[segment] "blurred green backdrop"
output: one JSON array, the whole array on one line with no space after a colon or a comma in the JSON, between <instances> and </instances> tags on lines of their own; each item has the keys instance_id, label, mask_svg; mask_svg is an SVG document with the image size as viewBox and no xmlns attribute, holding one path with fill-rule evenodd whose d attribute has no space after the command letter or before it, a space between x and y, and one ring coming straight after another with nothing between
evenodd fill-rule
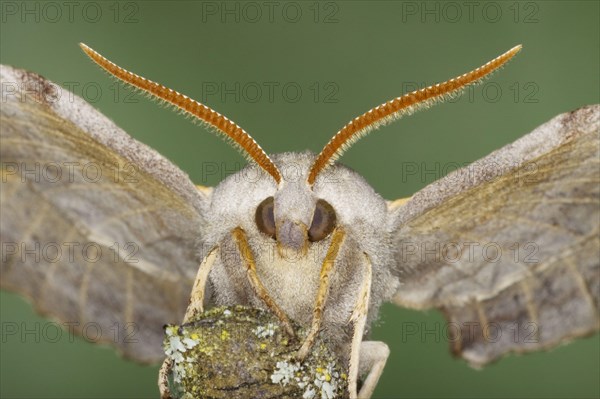
<instances>
[{"instance_id":1,"label":"blurred green backdrop","mask_svg":"<svg viewBox=\"0 0 600 399\"><path fill-rule=\"evenodd\" d=\"M520 42L525 46L521 54L491 80L455 102L441 105L385 128L358 143L341 160L361 173L387 199L408 196L452 169L479 158L525 134L554 115L599 101L599 1L423 2L419 1L277 2L152 1L144 2L2 2L0 62L37 72L87 99L135 138L151 146L181 167L197 184L216 185L223 176L207 172L206 163L219 164L221 170L239 169L245 160L222 141L171 112L117 85L88 61L76 44L83 41L123 66L201 100L246 128L268 152L319 150L335 131L351 118L373 106L422 85L453 77L481 64ZM450 356L447 343L437 334L405 336L407 322L420 330L439 328L444 319L436 312L423 313L398 309L388 304L372 337L389 343L392 353L375 397L380 398L405 397L540 397L600 397L600 348L598 335L544 353L509 357L479 372ZM56 342L2 335L0 396L8 398L157 398L157 367L139 366L121 359L110 349L64 338ZM17 295L1 292L1 322L17 322L30 327L43 320ZM420 173L407 173L416 164Z\"/></svg>"}]
</instances>

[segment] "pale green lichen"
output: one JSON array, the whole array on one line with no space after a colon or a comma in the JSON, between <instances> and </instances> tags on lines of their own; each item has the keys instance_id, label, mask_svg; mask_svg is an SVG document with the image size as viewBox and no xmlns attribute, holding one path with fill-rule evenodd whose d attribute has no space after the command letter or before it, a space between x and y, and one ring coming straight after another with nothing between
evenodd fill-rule
<instances>
[{"instance_id":1,"label":"pale green lichen","mask_svg":"<svg viewBox=\"0 0 600 399\"><path fill-rule=\"evenodd\" d=\"M275 330L280 327L279 326L273 323L269 323L265 326L258 326L252 331L260 338L265 338L274 336Z\"/></svg>"},{"instance_id":2,"label":"pale green lichen","mask_svg":"<svg viewBox=\"0 0 600 399\"><path fill-rule=\"evenodd\" d=\"M332 362L328 363L325 368L312 365L310 367L305 363L300 364L296 362L281 361L276 363L276 368L270 378L273 383L285 385L295 385L304 390L301 398L308 399L315 398L319 392L321 399L331 399L344 396L343 389L346 389L347 383L347 379L345 374L339 372L337 365Z\"/></svg>"},{"instance_id":3,"label":"pale green lichen","mask_svg":"<svg viewBox=\"0 0 600 399\"><path fill-rule=\"evenodd\" d=\"M291 364L286 361L277 362L275 371L271 375L271 381L276 384L281 384L286 385L293 381L297 373L300 369L300 365L292 363Z\"/></svg>"},{"instance_id":4,"label":"pale green lichen","mask_svg":"<svg viewBox=\"0 0 600 399\"><path fill-rule=\"evenodd\" d=\"M325 343L319 339L304 363L298 363L294 357L305 334L298 326L294 326L299 339L291 341L276 319L269 311L236 306L215 308L201 314L192 322L182 326L166 326L165 352L173 363L171 392L178 398L288 398L321 399L343 398L348 396L346 370Z\"/></svg>"},{"instance_id":5,"label":"pale green lichen","mask_svg":"<svg viewBox=\"0 0 600 399\"><path fill-rule=\"evenodd\" d=\"M195 334L190 335L188 331L182 330L174 326L167 326L165 332L167 337L165 341L165 353L173 362L173 378L175 382L180 383L187 374L188 367L186 367L186 363L192 363L197 359L193 356L186 355L187 352L197 346L200 342L199 336Z\"/></svg>"}]
</instances>

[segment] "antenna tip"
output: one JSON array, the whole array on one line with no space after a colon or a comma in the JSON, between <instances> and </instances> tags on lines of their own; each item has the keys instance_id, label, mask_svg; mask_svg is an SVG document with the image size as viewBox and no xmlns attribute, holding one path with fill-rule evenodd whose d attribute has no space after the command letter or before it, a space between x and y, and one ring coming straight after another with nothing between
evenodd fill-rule
<instances>
[{"instance_id":1,"label":"antenna tip","mask_svg":"<svg viewBox=\"0 0 600 399\"><path fill-rule=\"evenodd\" d=\"M498 59L504 59L503 63L511 59L517 54L520 52L523 46L519 44L510 49L500 56L499 55Z\"/></svg>"},{"instance_id":2,"label":"antenna tip","mask_svg":"<svg viewBox=\"0 0 600 399\"><path fill-rule=\"evenodd\" d=\"M81 42L80 41L79 46L89 57L90 55L91 54L96 52L90 47L85 44L86 43Z\"/></svg>"}]
</instances>

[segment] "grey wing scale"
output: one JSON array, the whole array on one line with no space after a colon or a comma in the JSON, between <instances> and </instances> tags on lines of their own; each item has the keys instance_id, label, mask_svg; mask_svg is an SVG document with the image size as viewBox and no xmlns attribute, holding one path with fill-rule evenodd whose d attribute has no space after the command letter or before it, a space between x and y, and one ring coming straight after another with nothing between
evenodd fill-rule
<instances>
[{"instance_id":1,"label":"grey wing scale","mask_svg":"<svg viewBox=\"0 0 600 399\"><path fill-rule=\"evenodd\" d=\"M522 352L548 348L566 340L593 333L599 329L600 276L600 173L599 106L588 106L573 112L558 116L522 138L464 169L455 172L425 188L404 204L389 210L393 216L390 228L396 248L396 268L401 284L393 300L397 305L418 309L439 308L447 317L452 351L476 366L484 365L509 352Z\"/></svg>"},{"instance_id":2,"label":"grey wing scale","mask_svg":"<svg viewBox=\"0 0 600 399\"><path fill-rule=\"evenodd\" d=\"M2 89L0 162L2 167L0 236L2 242L1 287L29 296L38 311L60 320L66 327L82 333L89 339L112 344L126 356L140 362L155 362L163 358L162 348L163 324L182 321L198 264L194 252L205 222L202 216L209 202L208 194L200 193L184 173L156 152L133 139L80 98L70 95L49 81L29 72L2 66L0 70Z\"/></svg>"}]
</instances>

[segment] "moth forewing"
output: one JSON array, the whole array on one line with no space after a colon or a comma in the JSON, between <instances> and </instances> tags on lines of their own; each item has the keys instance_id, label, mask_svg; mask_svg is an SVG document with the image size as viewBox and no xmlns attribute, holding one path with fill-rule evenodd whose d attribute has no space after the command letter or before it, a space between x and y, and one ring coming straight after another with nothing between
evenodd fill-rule
<instances>
[{"instance_id":1,"label":"moth forewing","mask_svg":"<svg viewBox=\"0 0 600 399\"><path fill-rule=\"evenodd\" d=\"M397 272L404 283L392 299L398 305L418 309L439 308L457 330L451 340L451 350L478 368L511 352L526 352L548 348L576 337L592 334L600 327L599 303L600 267L600 197L598 160L600 156L600 106L594 105L558 116L511 144L423 189L402 206L393 210L390 220L393 239L404 252L397 252ZM423 257L406 248L424 248L433 243L459 248L494 247L501 256L481 251L462 251L460 256Z\"/></svg>"},{"instance_id":2,"label":"moth forewing","mask_svg":"<svg viewBox=\"0 0 600 399\"><path fill-rule=\"evenodd\" d=\"M155 363L164 357L161 347L163 324L181 322L198 265L195 259L195 244L205 220L201 212L206 206L207 198L198 192L184 173L155 151L134 140L78 96L63 95L58 86L33 73L2 65L0 69L1 88L25 87L33 93L56 93L56 96L6 95L0 108L0 158L2 163L0 235L2 239L1 288L18 292L31 299L37 311L68 324L78 333L91 324L102 332L92 340L111 344L128 358L145 363ZM60 258L29 256L27 250L58 246L63 252ZM60 168L62 179L50 179L38 174L24 174L41 167ZM97 174L86 173L91 167Z\"/></svg>"}]
</instances>

